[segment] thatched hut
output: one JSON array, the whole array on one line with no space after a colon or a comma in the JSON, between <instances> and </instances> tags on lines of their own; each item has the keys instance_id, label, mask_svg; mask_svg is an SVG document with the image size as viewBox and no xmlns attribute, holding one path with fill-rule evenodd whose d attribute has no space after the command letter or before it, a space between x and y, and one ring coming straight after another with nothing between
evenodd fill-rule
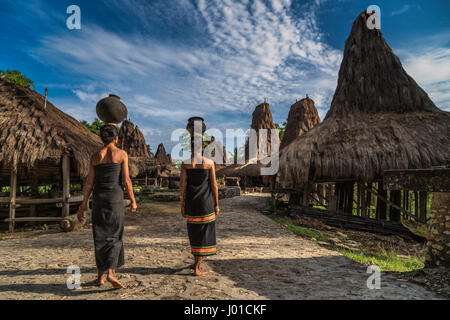
<instances>
[{"instance_id":1,"label":"thatched hut","mask_svg":"<svg viewBox=\"0 0 450 320\"><path fill-rule=\"evenodd\" d=\"M207 148L210 144L214 143L215 144L215 148L211 153L212 158L215 159L216 155L215 153L217 149L219 152L218 156L221 161L221 163L215 163L216 167L216 170L222 168L227 165L228 161L227 156L227 152L225 147L220 141L216 141L214 136L211 136L210 141L207 141L206 144L205 148Z\"/></svg>"},{"instance_id":2,"label":"thatched hut","mask_svg":"<svg viewBox=\"0 0 450 320\"><path fill-rule=\"evenodd\" d=\"M257 136L256 156L249 154L249 140L246 141L245 148L245 164L235 164L229 165L223 168L217 168L216 176L221 177L240 177L240 184L243 187L258 186L269 186L271 182L271 177L261 176L261 168L265 166L260 163L259 148L260 150L259 131L261 129L267 129L267 144L266 155L271 155L272 151L271 140L271 129L275 129L275 126L269 105L266 101L256 106L254 111L252 114L252 120L251 129L256 130ZM279 139L277 135L275 139Z\"/></svg>"},{"instance_id":3,"label":"thatched hut","mask_svg":"<svg viewBox=\"0 0 450 320\"><path fill-rule=\"evenodd\" d=\"M145 157L150 158L150 154L149 149L144 136L137 125L135 126L132 122L128 120L123 120L119 133L118 142L117 146L122 149L126 151L130 157Z\"/></svg>"},{"instance_id":4,"label":"thatched hut","mask_svg":"<svg viewBox=\"0 0 450 320\"><path fill-rule=\"evenodd\" d=\"M336 184L337 209L351 212L353 207L355 182L359 183L358 199L364 199L365 190L377 196L377 217L386 219L386 203L380 203L380 198L391 207L390 217L398 220L401 213L409 213L398 204L402 203L400 190L392 190L389 201L381 183L378 183L378 193L372 189L372 183L381 181L384 170L392 169L415 169L450 164L450 118L449 113L439 110L424 91L403 69L400 61L383 38L380 30L367 28L366 23L369 15L363 12L358 17L354 23L349 37L346 42L336 90L329 110L324 121L305 134L297 138L281 151L279 179L280 185L285 188L304 188L314 182L331 182ZM357 210L365 209L370 203L357 200Z\"/></svg>"},{"instance_id":5,"label":"thatched hut","mask_svg":"<svg viewBox=\"0 0 450 320\"><path fill-rule=\"evenodd\" d=\"M280 149L281 149L288 145L298 137L304 134L320 123L320 118L318 112L316 108L313 100L307 97L298 101L291 106L288 117L283 139L280 145Z\"/></svg>"},{"instance_id":6,"label":"thatched hut","mask_svg":"<svg viewBox=\"0 0 450 320\"><path fill-rule=\"evenodd\" d=\"M259 129L267 129L267 147L266 154L271 154L271 129L276 129L273 119L269 104L267 102L263 102L255 107L255 109L252 115L252 120L251 129L255 129L258 135ZM247 141L245 145L245 157L246 161L247 161L254 156L249 154L249 141ZM257 138L257 144L256 149L257 153L256 158L259 159L259 154L260 146L259 135Z\"/></svg>"},{"instance_id":7,"label":"thatched hut","mask_svg":"<svg viewBox=\"0 0 450 320\"><path fill-rule=\"evenodd\" d=\"M9 196L0 198L2 204L9 204L9 214L10 230L14 229L14 222L29 220L39 221L39 217L31 218L20 218L15 216L16 211L21 215L23 208L35 216L37 204L63 203L63 217L69 214L69 204L81 200L70 196L70 183L80 183L88 174L90 159L91 154L98 150L102 145L100 138L94 134L72 117L58 109L43 96L28 88L0 79L0 186L11 186ZM53 199L36 199L38 185L47 185L55 183L62 185L62 197L56 192ZM28 196L16 196L17 189L30 190Z\"/></svg>"},{"instance_id":8,"label":"thatched hut","mask_svg":"<svg viewBox=\"0 0 450 320\"><path fill-rule=\"evenodd\" d=\"M166 165L168 164L172 164L171 156L166 153L164 145L161 143L160 143L157 148L157 150L155 154L155 158L158 164L162 164Z\"/></svg>"}]
</instances>

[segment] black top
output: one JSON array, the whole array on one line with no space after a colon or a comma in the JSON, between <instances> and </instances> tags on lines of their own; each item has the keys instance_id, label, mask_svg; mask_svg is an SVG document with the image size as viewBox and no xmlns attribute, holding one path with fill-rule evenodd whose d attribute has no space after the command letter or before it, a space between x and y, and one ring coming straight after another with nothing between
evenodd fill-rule
<instances>
[{"instance_id":1,"label":"black top","mask_svg":"<svg viewBox=\"0 0 450 320\"><path fill-rule=\"evenodd\" d=\"M187 181L185 196L185 211L186 215L193 216L201 216L209 214L214 212L214 200L210 180L210 169L186 169Z\"/></svg>"}]
</instances>

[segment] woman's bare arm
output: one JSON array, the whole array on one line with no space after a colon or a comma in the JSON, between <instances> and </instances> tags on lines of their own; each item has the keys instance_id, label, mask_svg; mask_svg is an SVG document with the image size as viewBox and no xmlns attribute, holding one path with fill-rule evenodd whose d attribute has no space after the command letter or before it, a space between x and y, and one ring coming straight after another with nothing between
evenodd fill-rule
<instances>
[{"instance_id":1,"label":"woman's bare arm","mask_svg":"<svg viewBox=\"0 0 450 320\"><path fill-rule=\"evenodd\" d=\"M213 193L215 204L215 211L216 215L218 215L220 210L219 208L218 193L218 188L215 171L215 165L213 161L210 171L210 178L211 188Z\"/></svg>"},{"instance_id":2,"label":"woman's bare arm","mask_svg":"<svg viewBox=\"0 0 450 320\"><path fill-rule=\"evenodd\" d=\"M126 189L131 201L131 212L135 212L137 207L134 195L133 189L132 182L129 175L128 158L128 156L126 152L124 152L124 156L122 164L122 178Z\"/></svg>"},{"instance_id":3,"label":"woman's bare arm","mask_svg":"<svg viewBox=\"0 0 450 320\"><path fill-rule=\"evenodd\" d=\"M95 172L94 171L94 156L92 156L91 159L90 163L88 176L85 184L83 188L83 200L77 211L77 216L80 222L84 219L84 211L86 211L88 201L90 196L93 189Z\"/></svg>"},{"instance_id":4,"label":"woman's bare arm","mask_svg":"<svg viewBox=\"0 0 450 320\"><path fill-rule=\"evenodd\" d=\"M184 200L185 198L186 180L186 168L184 164L182 164L180 176L180 204L181 214L184 216L182 217L186 217L185 212Z\"/></svg>"}]
</instances>

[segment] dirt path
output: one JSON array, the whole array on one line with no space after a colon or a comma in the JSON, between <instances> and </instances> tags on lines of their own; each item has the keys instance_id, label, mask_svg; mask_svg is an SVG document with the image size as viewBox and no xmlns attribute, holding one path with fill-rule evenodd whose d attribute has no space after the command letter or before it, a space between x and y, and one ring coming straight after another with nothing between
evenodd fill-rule
<instances>
[{"instance_id":1,"label":"dirt path","mask_svg":"<svg viewBox=\"0 0 450 320\"><path fill-rule=\"evenodd\" d=\"M126 290L113 291L108 284L99 289L91 284L95 276L92 235L90 230L71 233L46 234L23 239L0 240L0 299L376 299L430 299L439 297L420 286L396 279L391 275L381 274L381 290L369 290L365 284L369 275L366 268L332 251L321 247L315 243L298 237L260 213L257 208L265 204L265 198L257 196L243 196L221 201L222 214L219 218L217 227L218 245L218 255L207 259L206 267L211 273L204 277L194 277L191 270L186 267L193 261L188 248L185 222L178 213L178 204L143 206L135 216L127 215L125 233L125 266L120 269L120 278L126 286ZM66 268L71 265L80 265L82 289L68 290Z\"/></svg>"}]
</instances>

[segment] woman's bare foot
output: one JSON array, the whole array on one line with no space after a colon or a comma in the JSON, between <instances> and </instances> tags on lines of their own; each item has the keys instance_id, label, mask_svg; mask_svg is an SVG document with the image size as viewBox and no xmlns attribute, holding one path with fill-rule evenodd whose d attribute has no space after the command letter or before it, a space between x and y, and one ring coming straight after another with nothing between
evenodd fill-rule
<instances>
[{"instance_id":1,"label":"woman's bare foot","mask_svg":"<svg viewBox=\"0 0 450 320\"><path fill-rule=\"evenodd\" d=\"M95 282L97 286L101 286L104 285L106 279L106 275L103 273L99 273L98 276L97 280Z\"/></svg>"},{"instance_id":2,"label":"woman's bare foot","mask_svg":"<svg viewBox=\"0 0 450 320\"><path fill-rule=\"evenodd\" d=\"M115 289L120 289L124 288L123 284L116 278L115 272L111 269L108 274L107 278L108 282L110 282Z\"/></svg>"},{"instance_id":3,"label":"woman's bare foot","mask_svg":"<svg viewBox=\"0 0 450 320\"><path fill-rule=\"evenodd\" d=\"M203 257L199 256L195 256L195 262L193 266L194 272L195 275L198 276L206 275L208 272L209 271L202 270L201 266L203 259Z\"/></svg>"},{"instance_id":4,"label":"woman's bare foot","mask_svg":"<svg viewBox=\"0 0 450 320\"><path fill-rule=\"evenodd\" d=\"M196 277L197 276L202 276L208 274L208 271L200 269L201 268L196 268L194 273Z\"/></svg>"}]
</instances>

